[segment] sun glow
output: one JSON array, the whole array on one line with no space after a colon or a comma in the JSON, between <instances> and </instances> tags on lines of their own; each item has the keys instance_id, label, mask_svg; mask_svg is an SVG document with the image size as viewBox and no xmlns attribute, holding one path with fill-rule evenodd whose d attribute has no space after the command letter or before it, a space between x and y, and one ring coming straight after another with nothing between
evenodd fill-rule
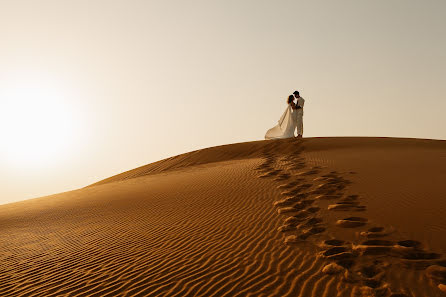
<instances>
[{"instance_id":1,"label":"sun glow","mask_svg":"<svg viewBox=\"0 0 446 297\"><path fill-rule=\"evenodd\" d=\"M79 140L80 132L74 98L57 83L46 83L41 81L36 81L16 83L12 82L0 86L0 161L11 167L19 169L30 169L35 168L40 170L44 167L52 166L64 159L69 157Z\"/></svg>"}]
</instances>

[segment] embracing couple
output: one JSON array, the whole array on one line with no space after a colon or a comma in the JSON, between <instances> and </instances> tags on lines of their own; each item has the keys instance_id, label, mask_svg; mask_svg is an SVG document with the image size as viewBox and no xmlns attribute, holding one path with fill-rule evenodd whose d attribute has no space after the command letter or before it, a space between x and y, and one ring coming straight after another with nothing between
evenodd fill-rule
<instances>
[{"instance_id":1,"label":"embracing couple","mask_svg":"<svg viewBox=\"0 0 446 297\"><path fill-rule=\"evenodd\" d=\"M279 120L278 125L268 130L265 136L265 139L274 139L289 138L294 137L294 132L297 128L297 137L302 139L303 131L303 111L305 100L300 96L298 91L296 91L288 97L287 102L288 105L287 108ZM296 102L293 101L296 100Z\"/></svg>"}]
</instances>

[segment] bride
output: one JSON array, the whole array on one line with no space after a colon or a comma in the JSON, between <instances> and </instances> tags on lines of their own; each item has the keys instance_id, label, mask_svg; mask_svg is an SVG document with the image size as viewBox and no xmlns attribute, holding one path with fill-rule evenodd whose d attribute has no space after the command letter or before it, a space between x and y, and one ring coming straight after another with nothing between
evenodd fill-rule
<instances>
[{"instance_id":1,"label":"bride","mask_svg":"<svg viewBox=\"0 0 446 297\"><path fill-rule=\"evenodd\" d=\"M288 105L285 111L279 120L278 125L268 130L265 136L265 139L275 139L290 138L294 137L294 131L296 130L297 124L298 110L296 105L294 102L294 96L290 95L287 100Z\"/></svg>"}]
</instances>

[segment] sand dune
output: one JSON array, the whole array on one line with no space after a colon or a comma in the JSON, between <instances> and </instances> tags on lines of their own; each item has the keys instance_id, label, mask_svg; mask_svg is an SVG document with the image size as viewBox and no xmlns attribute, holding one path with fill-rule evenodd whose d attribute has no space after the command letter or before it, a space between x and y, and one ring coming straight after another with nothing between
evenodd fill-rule
<instances>
[{"instance_id":1,"label":"sand dune","mask_svg":"<svg viewBox=\"0 0 446 297\"><path fill-rule=\"evenodd\" d=\"M293 139L235 144L205 149L177 156L125 172L79 190L0 206L0 296L293 296L445 296L446 272L446 191L443 184L446 179L446 141L381 138L309 138L298 141Z\"/></svg>"}]
</instances>

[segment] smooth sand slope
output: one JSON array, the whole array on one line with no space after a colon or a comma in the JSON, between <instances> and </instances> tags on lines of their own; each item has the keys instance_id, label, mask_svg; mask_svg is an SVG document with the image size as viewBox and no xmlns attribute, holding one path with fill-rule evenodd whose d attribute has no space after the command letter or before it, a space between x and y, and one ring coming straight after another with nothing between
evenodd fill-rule
<instances>
[{"instance_id":1,"label":"smooth sand slope","mask_svg":"<svg viewBox=\"0 0 446 297\"><path fill-rule=\"evenodd\" d=\"M261 141L209 148L170 158L123 173L80 190L0 206L0 296L281 296L401 296L446 296L442 291L446 282L446 141L381 138L309 138L302 140Z\"/></svg>"}]
</instances>

